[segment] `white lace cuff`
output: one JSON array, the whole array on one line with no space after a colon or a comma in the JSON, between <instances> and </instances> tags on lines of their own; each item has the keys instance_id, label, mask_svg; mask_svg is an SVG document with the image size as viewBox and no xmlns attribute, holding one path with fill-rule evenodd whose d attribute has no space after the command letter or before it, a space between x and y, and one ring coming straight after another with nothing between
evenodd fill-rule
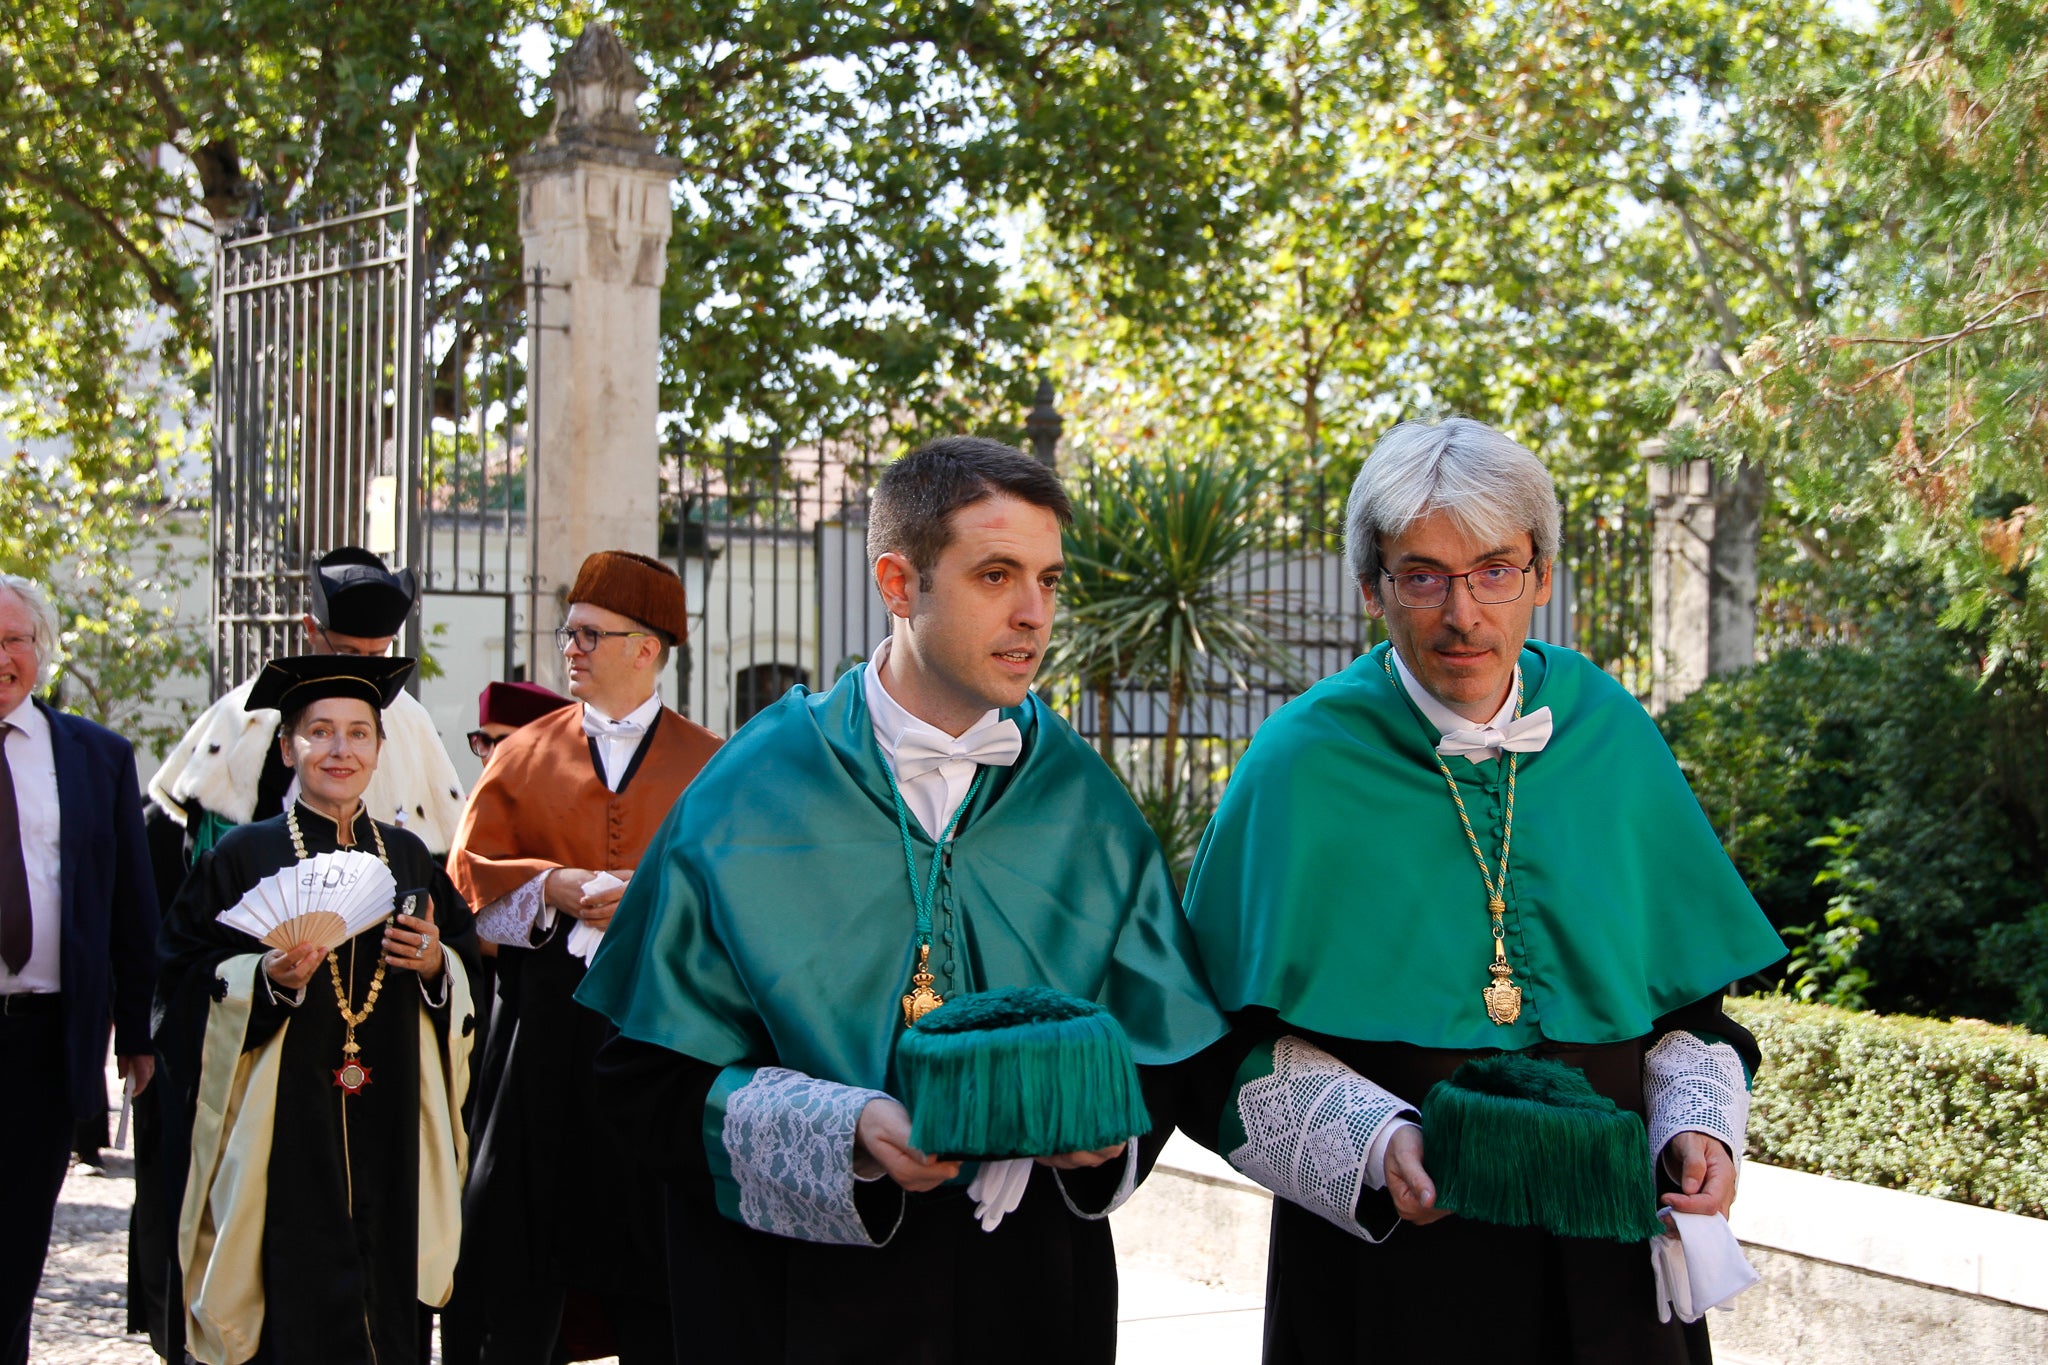
<instances>
[{"instance_id":1,"label":"white lace cuff","mask_svg":"<svg viewBox=\"0 0 2048 1365\"><path fill-rule=\"evenodd\" d=\"M856 1246L884 1246L894 1234L894 1226L879 1240L871 1236L854 1203L854 1131L863 1108L883 1092L838 1084L779 1067L726 1069L707 1099L705 1126L717 1200L722 1213L757 1230L816 1243Z\"/></svg>"},{"instance_id":2,"label":"white lace cuff","mask_svg":"<svg viewBox=\"0 0 2048 1365\"><path fill-rule=\"evenodd\" d=\"M1365 1241L1377 1241L1356 1220L1357 1205L1375 1142L1392 1121L1416 1113L1407 1103L1302 1039L1290 1035L1253 1051L1237 1075L1235 1099L1223 1123L1223 1142L1230 1165L1253 1180ZM1241 1131L1243 1143L1231 1145Z\"/></svg>"},{"instance_id":3,"label":"white lace cuff","mask_svg":"<svg viewBox=\"0 0 2048 1365\"><path fill-rule=\"evenodd\" d=\"M1644 1094L1648 1120L1649 1150L1655 1162L1671 1138L1679 1132L1696 1131L1718 1139L1729 1149L1739 1169L1743 1157L1751 1099L1743 1065L1733 1046L1722 1042L1709 1043L1682 1029L1667 1034L1646 1053L1644 1064Z\"/></svg>"},{"instance_id":4,"label":"white lace cuff","mask_svg":"<svg viewBox=\"0 0 2048 1365\"><path fill-rule=\"evenodd\" d=\"M475 916L476 932L480 938L503 946L529 947L531 929L544 909L543 893L547 873L542 873L509 894L484 906Z\"/></svg>"},{"instance_id":5,"label":"white lace cuff","mask_svg":"<svg viewBox=\"0 0 2048 1365\"><path fill-rule=\"evenodd\" d=\"M1074 1215L1085 1220L1096 1221L1106 1218L1124 1204L1134 1191L1138 1164L1138 1140L1134 1137L1126 1144L1121 1179L1107 1204L1098 1210L1090 1211L1078 1206L1067 1188L1062 1171L1055 1169L1053 1175L1059 1186L1063 1202Z\"/></svg>"}]
</instances>

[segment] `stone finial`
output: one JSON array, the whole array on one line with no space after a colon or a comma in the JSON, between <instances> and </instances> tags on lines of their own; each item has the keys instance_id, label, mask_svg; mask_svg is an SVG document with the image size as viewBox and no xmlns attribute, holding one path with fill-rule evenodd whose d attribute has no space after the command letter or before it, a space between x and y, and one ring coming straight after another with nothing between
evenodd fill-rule
<instances>
[{"instance_id":1,"label":"stone finial","mask_svg":"<svg viewBox=\"0 0 2048 1365\"><path fill-rule=\"evenodd\" d=\"M599 22L588 25L563 57L549 81L555 104L551 129L533 148L535 154L601 148L644 154L654 153L657 139L642 129L636 107L637 97L649 84L612 28Z\"/></svg>"}]
</instances>

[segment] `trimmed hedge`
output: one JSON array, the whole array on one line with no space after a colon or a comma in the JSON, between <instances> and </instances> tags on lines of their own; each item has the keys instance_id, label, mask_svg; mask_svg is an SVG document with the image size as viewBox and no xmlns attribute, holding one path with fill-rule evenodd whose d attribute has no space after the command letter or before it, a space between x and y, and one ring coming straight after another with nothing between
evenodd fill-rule
<instances>
[{"instance_id":1,"label":"trimmed hedge","mask_svg":"<svg viewBox=\"0 0 2048 1365\"><path fill-rule=\"evenodd\" d=\"M1727 1012L1756 1034L1765 1058L1753 1095L1747 1154L1769 1164L2036 1217L2048 1217L2048 1039L2019 1029L1970 1020L1946 1021L1862 1013L1770 996L1730 997Z\"/></svg>"}]
</instances>

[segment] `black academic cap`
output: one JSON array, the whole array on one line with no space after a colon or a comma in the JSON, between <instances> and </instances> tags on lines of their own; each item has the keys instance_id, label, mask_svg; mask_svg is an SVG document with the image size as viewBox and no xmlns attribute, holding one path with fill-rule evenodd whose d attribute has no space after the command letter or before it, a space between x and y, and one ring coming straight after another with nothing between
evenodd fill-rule
<instances>
[{"instance_id":1,"label":"black academic cap","mask_svg":"<svg viewBox=\"0 0 2048 1365\"><path fill-rule=\"evenodd\" d=\"M377 555L358 547L341 547L319 558L312 575L313 616L330 632L366 639L386 638L399 634L418 597L417 579L409 567L394 575Z\"/></svg>"},{"instance_id":2,"label":"black academic cap","mask_svg":"<svg viewBox=\"0 0 2048 1365\"><path fill-rule=\"evenodd\" d=\"M380 710L392 705L414 668L414 659L399 657L367 657L340 655L300 655L275 658L266 663L244 704L245 710L274 709L290 714L318 700L337 697L359 699Z\"/></svg>"}]
</instances>

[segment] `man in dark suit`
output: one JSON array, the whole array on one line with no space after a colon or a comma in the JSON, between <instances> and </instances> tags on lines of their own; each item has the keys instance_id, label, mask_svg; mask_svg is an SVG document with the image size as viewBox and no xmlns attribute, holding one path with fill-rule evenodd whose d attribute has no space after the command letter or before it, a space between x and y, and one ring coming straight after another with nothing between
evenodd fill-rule
<instances>
[{"instance_id":1,"label":"man in dark suit","mask_svg":"<svg viewBox=\"0 0 2048 1365\"><path fill-rule=\"evenodd\" d=\"M144 831L135 760L129 741L96 724L37 703L31 693L48 678L57 638L57 618L42 590L31 580L0 573L0 1074L8 1115L0 1125L0 1365L22 1365L28 1358L30 1316L68 1159L73 1123L105 1107L103 1068L108 1025L112 1023L120 1069L131 1094L149 1085L154 1065L148 1037L158 909Z\"/></svg>"}]
</instances>

